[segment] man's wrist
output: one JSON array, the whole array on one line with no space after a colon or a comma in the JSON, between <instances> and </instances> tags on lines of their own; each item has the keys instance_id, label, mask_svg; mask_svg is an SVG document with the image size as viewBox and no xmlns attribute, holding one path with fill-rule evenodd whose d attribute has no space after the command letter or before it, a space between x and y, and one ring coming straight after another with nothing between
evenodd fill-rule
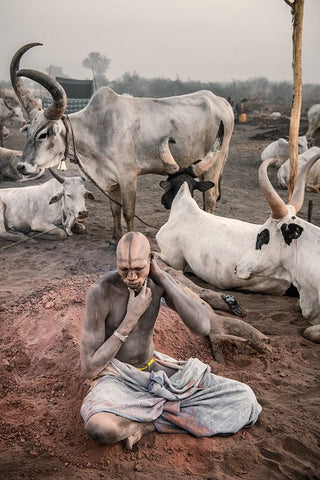
<instances>
[{"instance_id":1,"label":"man's wrist","mask_svg":"<svg viewBox=\"0 0 320 480\"><path fill-rule=\"evenodd\" d=\"M115 336L123 343L127 340L128 336L129 335L121 335L116 329L113 333L114 337Z\"/></svg>"}]
</instances>

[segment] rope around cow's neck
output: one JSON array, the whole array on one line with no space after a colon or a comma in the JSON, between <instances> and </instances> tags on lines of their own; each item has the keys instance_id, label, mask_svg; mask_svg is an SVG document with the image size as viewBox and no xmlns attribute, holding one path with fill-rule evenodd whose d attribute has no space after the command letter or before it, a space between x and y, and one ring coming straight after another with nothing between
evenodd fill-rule
<instances>
[{"instance_id":1,"label":"rope around cow's neck","mask_svg":"<svg viewBox=\"0 0 320 480\"><path fill-rule=\"evenodd\" d=\"M80 160L80 157L76 147L75 138L71 121L68 115L66 113L62 118L62 120L66 129L66 143L64 156L63 160L67 160L68 157L71 162L77 164L79 167L92 183L111 201L117 205L122 208L123 204L114 199L99 186L96 182L87 172L85 168ZM148 223L141 219L138 215L134 214L135 218L145 225L155 229L159 230L160 227L155 226ZM70 153L70 132L71 134L73 153L73 159Z\"/></svg>"}]
</instances>

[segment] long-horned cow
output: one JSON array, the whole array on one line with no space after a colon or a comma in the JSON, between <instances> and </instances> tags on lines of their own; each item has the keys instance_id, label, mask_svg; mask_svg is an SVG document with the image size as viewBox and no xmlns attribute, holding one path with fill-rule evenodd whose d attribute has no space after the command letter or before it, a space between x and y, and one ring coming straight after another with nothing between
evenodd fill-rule
<instances>
[{"instance_id":1,"label":"long-horned cow","mask_svg":"<svg viewBox=\"0 0 320 480\"><path fill-rule=\"evenodd\" d=\"M306 178L311 167L320 157L319 151L301 169L290 202L286 204L274 189L267 175L267 169L272 160L267 160L261 164L259 171L259 180L260 186L270 206L272 213L269 219L259 229L244 255L238 261L235 270L239 279L249 280L249 279L269 277L277 273L279 267L285 270L291 278L292 282L299 292L302 315L313 325L305 330L304 335L313 341L320 342L320 273L319 269L320 257L320 228L296 216L303 204Z\"/></svg>"},{"instance_id":2,"label":"long-horned cow","mask_svg":"<svg viewBox=\"0 0 320 480\"><path fill-rule=\"evenodd\" d=\"M165 98L138 98L117 94L109 87L102 87L96 91L86 108L68 116L64 115L67 103L65 92L58 82L46 74L33 70L19 69L20 60L23 54L38 43L31 43L20 48L12 58L10 71L13 88L29 116L30 122L27 133L27 142L19 168L24 173L30 172L39 167L48 167L57 165L64 156L76 162L85 173L109 198L114 223L111 245L115 244L122 235L121 214L122 208L128 231L133 230L137 182L139 175L153 173L166 175L178 170L179 166L188 166L198 159L202 159L194 168L196 175L215 182L215 188L206 194L205 210L213 212L219 193L219 182L227 156L234 123L232 108L226 99L219 97L208 91L200 91L190 94ZM53 99L53 103L44 110L39 110L35 100L24 85L21 77L30 78L47 88ZM210 149L222 120L224 124L225 134L221 149L213 164ZM170 163L163 154L162 139L173 136L177 143L172 147L175 161Z\"/></svg>"},{"instance_id":3,"label":"long-horned cow","mask_svg":"<svg viewBox=\"0 0 320 480\"><path fill-rule=\"evenodd\" d=\"M160 249L160 258L173 268L183 271L186 267L203 280L223 290L233 289L280 295L284 294L290 285L290 276L279 267L277 273L269 278L239 279L234 273L234 267L237 261L245 252L249 244L256 236L261 226L237 220L210 214L201 210L192 196L194 190L202 191L212 187L211 182L196 181L190 167L169 176L167 180L159 183L165 190L161 202L167 209L171 209L168 221L162 226L156 235L156 239Z\"/></svg>"}]
</instances>

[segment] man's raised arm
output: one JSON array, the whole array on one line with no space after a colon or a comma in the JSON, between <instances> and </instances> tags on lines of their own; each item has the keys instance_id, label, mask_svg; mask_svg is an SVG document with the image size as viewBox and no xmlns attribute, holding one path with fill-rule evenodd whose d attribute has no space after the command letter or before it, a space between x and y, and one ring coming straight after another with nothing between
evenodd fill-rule
<instances>
[{"instance_id":1,"label":"man's raised arm","mask_svg":"<svg viewBox=\"0 0 320 480\"><path fill-rule=\"evenodd\" d=\"M211 323L210 320L212 316L209 309L204 306L199 297L199 301L188 296L183 292L179 286L171 276L159 267L153 258L150 265L150 277L154 282L163 287L164 291L163 297L165 298L167 305L178 313L184 322L192 332L204 336L208 335L211 327Z\"/></svg>"}]
</instances>

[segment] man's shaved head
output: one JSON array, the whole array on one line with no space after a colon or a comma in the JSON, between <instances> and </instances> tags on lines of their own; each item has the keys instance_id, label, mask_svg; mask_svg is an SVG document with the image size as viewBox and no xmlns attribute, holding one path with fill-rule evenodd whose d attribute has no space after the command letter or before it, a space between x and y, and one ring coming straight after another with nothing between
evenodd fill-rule
<instances>
[{"instance_id":1,"label":"man's shaved head","mask_svg":"<svg viewBox=\"0 0 320 480\"><path fill-rule=\"evenodd\" d=\"M117 249L117 260L122 260L126 259L130 262L143 258L149 257L151 252L150 245L148 240L142 233L138 232L129 232L122 236L118 244Z\"/></svg>"},{"instance_id":2,"label":"man's shaved head","mask_svg":"<svg viewBox=\"0 0 320 480\"><path fill-rule=\"evenodd\" d=\"M142 234L138 232L129 232L120 239L117 248L117 267L120 275L128 287L136 290L140 290L144 282L149 274L150 268L151 251L148 239Z\"/></svg>"}]
</instances>

